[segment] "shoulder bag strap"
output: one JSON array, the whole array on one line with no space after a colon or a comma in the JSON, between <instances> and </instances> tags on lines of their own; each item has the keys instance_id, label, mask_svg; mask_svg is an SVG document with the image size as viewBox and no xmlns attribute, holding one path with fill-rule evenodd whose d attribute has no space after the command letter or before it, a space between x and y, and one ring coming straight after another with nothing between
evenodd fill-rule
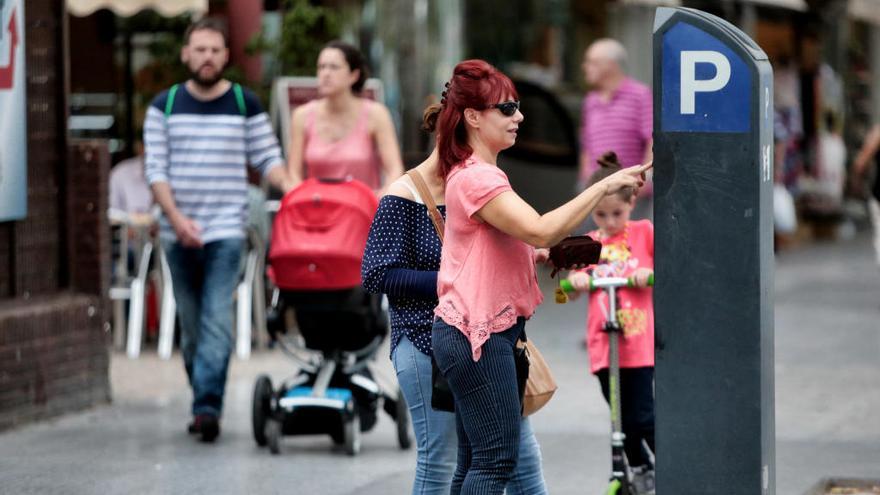
<instances>
[{"instance_id":1,"label":"shoulder bag strap","mask_svg":"<svg viewBox=\"0 0 880 495\"><path fill-rule=\"evenodd\" d=\"M413 169L406 173L411 178L427 208L427 212L433 223L438 236L442 244L444 237L444 229L445 225L444 221L422 176L417 170Z\"/></svg>"}]
</instances>

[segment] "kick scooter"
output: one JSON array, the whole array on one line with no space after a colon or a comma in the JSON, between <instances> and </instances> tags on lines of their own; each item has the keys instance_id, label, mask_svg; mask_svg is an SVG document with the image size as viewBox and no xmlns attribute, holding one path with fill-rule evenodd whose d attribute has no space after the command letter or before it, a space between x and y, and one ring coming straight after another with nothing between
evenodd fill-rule
<instances>
[{"instance_id":1,"label":"kick scooter","mask_svg":"<svg viewBox=\"0 0 880 495\"><path fill-rule=\"evenodd\" d=\"M608 309L606 321L603 330L609 335L609 401L611 413L611 443L612 475L605 495L634 495L635 491L632 485L627 462L624 451L624 443L625 435L622 430L622 422L620 392L619 342L623 329L617 318L617 290L622 287L635 288L634 278L617 277L596 278L591 277L589 291L605 290L608 296ZM568 301L568 294L577 292L567 279L561 279L556 294L556 303L564 303ZM648 281L649 286L654 286L654 275L650 274Z\"/></svg>"}]
</instances>

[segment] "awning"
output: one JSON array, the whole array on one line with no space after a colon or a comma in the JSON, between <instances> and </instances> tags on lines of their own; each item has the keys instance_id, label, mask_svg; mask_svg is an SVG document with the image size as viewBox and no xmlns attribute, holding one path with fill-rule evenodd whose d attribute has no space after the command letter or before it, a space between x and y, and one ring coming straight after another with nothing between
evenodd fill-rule
<instances>
[{"instance_id":1,"label":"awning","mask_svg":"<svg viewBox=\"0 0 880 495\"><path fill-rule=\"evenodd\" d=\"M208 12L208 0L66 0L67 8L70 13L76 16L87 16L101 9L108 9L120 16L131 16L143 10L151 9L165 16L171 17L187 13L192 13L198 16Z\"/></svg>"},{"instance_id":2,"label":"awning","mask_svg":"<svg viewBox=\"0 0 880 495\"><path fill-rule=\"evenodd\" d=\"M634 5L653 6L657 7L666 6L674 7L676 6L680 6L682 0L620 0L620 3L627 5Z\"/></svg>"},{"instance_id":3,"label":"awning","mask_svg":"<svg viewBox=\"0 0 880 495\"><path fill-rule=\"evenodd\" d=\"M802 12L806 12L808 9L807 1L803 0L748 0L743 3L751 3L765 6L792 10Z\"/></svg>"},{"instance_id":4,"label":"awning","mask_svg":"<svg viewBox=\"0 0 880 495\"><path fill-rule=\"evenodd\" d=\"M880 0L849 0L848 5L848 15L850 18L862 21L876 25L880 25Z\"/></svg>"}]
</instances>

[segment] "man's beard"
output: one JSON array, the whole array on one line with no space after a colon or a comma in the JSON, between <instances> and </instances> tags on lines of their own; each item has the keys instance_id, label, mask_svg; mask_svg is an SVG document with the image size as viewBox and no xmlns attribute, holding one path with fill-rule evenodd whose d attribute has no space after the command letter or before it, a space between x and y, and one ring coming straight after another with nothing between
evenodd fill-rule
<instances>
[{"instance_id":1,"label":"man's beard","mask_svg":"<svg viewBox=\"0 0 880 495\"><path fill-rule=\"evenodd\" d=\"M223 79L223 71L221 70L216 71L211 77L204 77L200 75L201 69L206 66L202 66L194 71L191 68L190 71L191 79L199 86L205 89L211 88Z\"/></svg>"}]
</instances>

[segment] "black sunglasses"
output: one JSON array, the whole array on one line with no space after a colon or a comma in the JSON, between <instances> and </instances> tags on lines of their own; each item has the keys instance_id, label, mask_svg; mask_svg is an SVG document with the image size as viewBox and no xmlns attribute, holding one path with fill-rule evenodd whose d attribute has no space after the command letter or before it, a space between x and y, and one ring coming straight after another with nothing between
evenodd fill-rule
<instances>
[{"instance_id":1,"label":"black sunglasses","mask_svg":"<svg viewBox=\"0 0 880 495\"><path fill-rule=\"evenodd\" d=\"M495 108L499 109L502 114L509 117L514 115L520 107L520 103L517 99L516 101L508 101L500 103L495 104L488 107L489 108Z\"/></svg>"}]
</instances>

